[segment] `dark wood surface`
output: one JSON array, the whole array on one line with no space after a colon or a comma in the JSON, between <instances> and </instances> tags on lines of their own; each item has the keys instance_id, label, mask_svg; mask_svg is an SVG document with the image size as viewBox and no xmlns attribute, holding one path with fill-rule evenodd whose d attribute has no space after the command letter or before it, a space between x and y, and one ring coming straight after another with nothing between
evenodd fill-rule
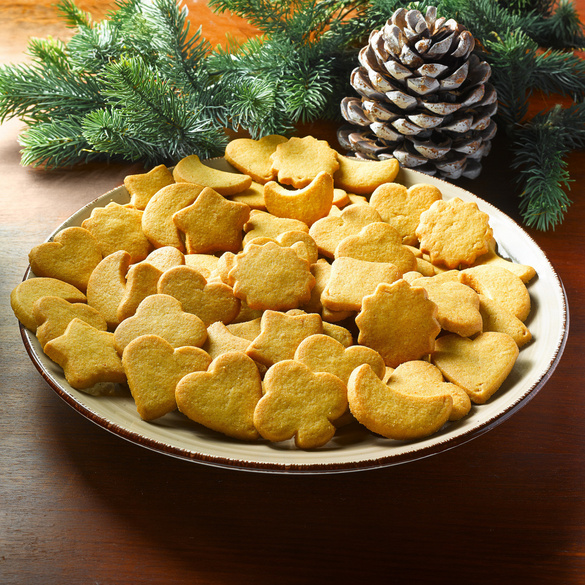
<instances>
[{"instance_id":1,"label":"dark wood surface","mask_svg":"<svg viewBox=\"0 0 585 585\"><path fill-rule=\"evenodd\" d=\"M7 297L26 271L28 251L79 207L122 182L123 175L140 170L136 165L102 165L52 172L20 167L17 137L21 124L13 120L0 127L0 515L0 584L182 584L415 583L585 584L585 279L583 267L585 243L585 152L572 154L570 161L572 205L563 224L551 233L529 232L548 256L565 285L570 307L570 334L563 357L551 379L530 403L498 427L462 447L413 463L371 471L334 475L287 476L226 470L186 462L142 449L92 424L59 399L39 375L26 354ZM460 184L518 218L506 142L500 135L479 180ZM18 42L24 42L30 22L16 35L3 20L0 52L3 62L17 54ZM307 130L323 134L328 130L318 126Z\"/></svg>"}]
</instances>

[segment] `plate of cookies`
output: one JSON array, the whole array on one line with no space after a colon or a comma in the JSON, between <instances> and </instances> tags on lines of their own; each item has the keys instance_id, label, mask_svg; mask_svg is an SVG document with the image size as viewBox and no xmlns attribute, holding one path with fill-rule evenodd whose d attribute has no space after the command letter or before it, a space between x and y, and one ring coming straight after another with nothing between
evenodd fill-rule
<instances>
[{"instance_id":1,"label":"plate of cookies","mask_svg":"<svg viewBox=\"0 0 585 585\"><path fill-rule=\"evenodd\" d=\"M29 252L30 269L11 295L11 305L20 323L24 344L33 363L50 387L79 413L105 429L140 446L177 458L222 467L274 473L325 473L355 471L411 462L456 447L490 430L522 407L546 384L561 357L568 333L568 308L563 285L543 251L521 227L493 206L449 182L398 166L397 160L365 161L341 155L321 139L268 136L257 140L241 138L230 141L222 158L201 161L196 155L125 178L124 184L83 207Z\"/></svg>"}]
</instances>

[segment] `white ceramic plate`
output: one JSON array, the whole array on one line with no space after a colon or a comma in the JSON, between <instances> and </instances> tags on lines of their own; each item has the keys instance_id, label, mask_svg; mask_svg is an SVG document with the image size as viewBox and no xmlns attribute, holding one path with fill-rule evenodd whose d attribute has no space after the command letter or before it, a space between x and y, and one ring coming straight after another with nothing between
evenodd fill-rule
<instances>
[{"instance_id":1,"label":"white ceramic plate","mask_svg":"<svg viewBox=\"0 0 585 585\"><path fill-rule=\"evenodd\" d=\"M537 276L528 285L532 303L531 315L526 322L533 336L533 341L522 349L512 372L501 388L486 404L473 407L471 413L461 421L446 424L441 431L425 439L406 442L390 440L375 436L356 424L342 428L325 447L311 451L297 450L291 441L280 443L236 441L191 422L176 411L154 422L144 422L139 417L129 392L119 396L93 396L74 389L67 384L61 369L44 355L35 336L21 326L24 344L35 366L58 395L81 414L105 429L134 443L161 453L192 461L223 467L278 473L321 473L355 471L403 463L436 454L462 444L484 433L505 420L530 400L547 382L561 357L568 333L568 307L563 285L544 253L526 232L507 216L491 205L468 192L449 183L405 168L396 180L408 186L420 182L434 183L441 189L444 199L458 197L465 201L475 201L482 210L488 213L500 254L522 264L528 264L536 268ZM103 195L77 212L55 230L49 239L65 227L80 225L95 207L101 207L112 201L125 204L130 199L124 187L119 187ZM226 168L227 163L221 159L208 162L211 166ZM27 272L26 279L34 276Z\"/></svg>"}]
</instances>

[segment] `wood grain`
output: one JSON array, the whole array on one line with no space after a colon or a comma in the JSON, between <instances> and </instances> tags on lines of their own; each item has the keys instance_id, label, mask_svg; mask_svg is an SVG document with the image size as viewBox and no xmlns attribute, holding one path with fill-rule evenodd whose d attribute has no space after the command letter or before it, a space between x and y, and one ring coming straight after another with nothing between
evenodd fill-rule
<instances>
[{"instance_id":1,"label":"wood grain","mask_svg":"<svg viewBox=\"0 0 585 585\"><path fill-rule=\"evenodd\" d=\"M548 256L566 286L570 309L571 331L564 356L550 381L528 405L494 430L458 448L418 462L373 471L327 476L288 476L232 471L184 462L139 448L90 423L62 402L44 382L27 357L7 298L26 270L28 251L80 206L121 183L124 175L138 170L138 165L98 164L69 170L49 172L20 167L17 138L21 124L11 120L0 127L0 270L0 440L0 581L3 585L152 584L262 584L334 583L498 583L567 585L585 583L585 360L585 278L582 266L585 237L585 152L572 153L568 166L574 181L570 194L573 201L564 223L551 233L528 231ZM459 183L518 219L506 137L498 136L480 179ZM0 59L20 54L34 26L15 19L0 19ZM228 20L213 24L218 40L228 31L251 32ZM209 10L202 2L190 2L192 19L206 18ZM331 125L317 124L304 129L320 136L334 136ZM61 31L55 20L41 21L39 30ZM31 11L39 11L45 4L28 2ZM579 8L584 15L585 1L579 0Z\"/></svg>"}]
</instances>

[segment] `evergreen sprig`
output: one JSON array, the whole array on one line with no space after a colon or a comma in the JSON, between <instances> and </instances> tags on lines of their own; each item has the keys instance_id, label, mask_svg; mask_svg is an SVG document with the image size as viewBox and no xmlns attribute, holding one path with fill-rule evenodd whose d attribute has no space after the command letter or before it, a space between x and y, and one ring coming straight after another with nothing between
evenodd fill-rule
<instances>
[{"instance_id":1,"label":"evergreen sprig","mask_svg":"<svg viewBox=\"0 0 585 585\"><path fill-rule=\"evenodd\" d=\"M220 154L226 142L225 128L246 130L252 137L292 133L298 124L324 118L340 119L339 101L351 92L348 76L357 63L357 53L373 29L380 28L396 9L404 6L403 0L210 0L209 5L217 12L228 11L246 19L262 33L240 44L228 38L224 47L213 48L198 30L191 30L186 7L175 0L116 0L105 19L97 22L71 0L60 0L57 7L64 21L75 32L68 44L55 39L31 39L28 50L32 63L0 66L0 121L17 116L30 126L21 137L23 165L63 166L94 159L112 157L149 163L172 162L192 152L204 157ZM492 79L499 96L498 125L511 136L520 191L519 206L527 225L546 230L560 224L571 203L567 194L571 182L565 159L570 150L585 146L585 62L572 51L585 46L585 30L571 0L422 0L406 5L423 11L432 4L441 15L463 23L478 40L478 49L492 67ZM564 96L575 103L567 108L558 107L528 119L529 101L534 92Z\"/></svg>"}]
</instances>

